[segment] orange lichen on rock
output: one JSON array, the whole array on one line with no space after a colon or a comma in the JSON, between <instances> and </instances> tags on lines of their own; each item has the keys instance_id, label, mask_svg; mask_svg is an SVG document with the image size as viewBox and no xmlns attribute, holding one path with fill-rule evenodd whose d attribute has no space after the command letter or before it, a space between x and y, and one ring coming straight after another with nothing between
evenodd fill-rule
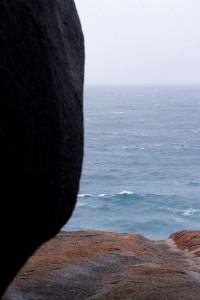
<instances>
[{"instance_id":1,"label":"orange lichen on rock","mask_svg":"<svg viewBox=\"0 0 200 300\"><path fill-rule=\"evenodd\" d=\"M180 231L176 233L174 233L168 238L172 239L175 243L175 244L179 249L186 250L191 253L195 255L200 257L200 230L194 230L196 231L188 230L183 230L185 231Z\"/></svg>"}]
</instances>

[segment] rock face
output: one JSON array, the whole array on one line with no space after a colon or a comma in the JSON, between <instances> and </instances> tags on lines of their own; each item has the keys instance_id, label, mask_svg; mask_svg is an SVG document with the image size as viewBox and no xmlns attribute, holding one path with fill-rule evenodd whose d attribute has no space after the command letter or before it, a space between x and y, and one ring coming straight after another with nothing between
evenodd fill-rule
<instances>
[{"instance_id":1,"label":"rock face","mask_svg":"<svg viewBox=\"0 0 200 300\"><path fill-rule=\"evenodd\" d=\"M114 300L118 299L157 300L159 299L186 300L190 299L199 300L200 290L200 258L184 250L180 250L175 246L174 242L181 233L177 233L171 236L168 240L162 241L152 241L147 239L141 235L131 234L120 234L96 231L86 231L84 232L73 232L69 233L63 232L59 233L56 237L45 244L33 255L19 273L4 295L3 300L21 299L45 299L52 300L57 299L70 300L99 299ZM196 232L185 232L186 238L191 237L190 244L195 237L200 235L200 231ZM184 238L181 244L184 243Z\"/></svg>"},{"instance_id":2,"label":"rock face","mask_svg":"<svg viewBox=\"0 0 200 300\"><path fill-rule=\"evenodd\" d=\"M0 259L0 296L7 286L30 255L44 242L55 235L70 217L76 201L82 164L83 150L83 114L82 107L84 64L84 46L81 26L73 0L50 0L46 1L36 0L0 0L0 7L0 147L0 191L1 195L0 208L0 234L1 238ZM25 233L28 228L29 234Z\"/></svg>"}]
</instances>

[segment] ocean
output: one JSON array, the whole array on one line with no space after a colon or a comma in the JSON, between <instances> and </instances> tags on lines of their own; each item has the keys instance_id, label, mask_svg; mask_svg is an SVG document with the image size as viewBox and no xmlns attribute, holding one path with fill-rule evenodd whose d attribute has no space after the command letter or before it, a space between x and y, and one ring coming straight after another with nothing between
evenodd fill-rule
<instances>
[{"instance_id":1,"label":"ocean","mask_svg":"<svg viewBox=\"0 0 200 300\"><path fill-rule=\"evenodd\" d=\"M62 230L68 231L91 230L102 230L115 232L136 233L143 234L148 238L156 240L165 239L173 232L186 229L200 229L200 87L184 86L180 87L160 86L132 87L108 87L104 86L98 87L85 87L84 104L85 136L85 153L79 193L76 207L71 218Z\"/></svg>"}]
</instances>

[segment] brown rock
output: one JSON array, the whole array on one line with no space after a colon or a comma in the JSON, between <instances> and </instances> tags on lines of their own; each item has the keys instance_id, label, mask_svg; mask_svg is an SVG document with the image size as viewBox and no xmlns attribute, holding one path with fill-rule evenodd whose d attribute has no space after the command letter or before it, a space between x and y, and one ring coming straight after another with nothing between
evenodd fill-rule
<instances>
[{"instance_id":1,"label":"brown rock","mask_svg":"<svg viewBox=\"0 0 200 300\"><path fill-rule=\"evenodd\" d=\"M145 299L149 300L164 299L177 300L200 299L200 258L184 250L190 246L185 246L184 239L180 233L171 235L169 240L163 241L152 241L147 239L141 235L135 234L123 234L95 231L86 231L84 232L61 232L56 237L45 244L30 258L28 262L15 279L4 296L2 300L43 299L53 300L57 299L70 300L99 299L112 300L117 299L124 300L131 299L141 300ZM182 244L177 244L182 250L177 249L174 245L173 239L176 243L176 239L182 239ZM190 237L194 239L196 244L196 239L199 232L190 232ZM189 240L188 234L186 235L187 242Z\"/></svg>"},{"instance_id":2,"label":"brown rock","mask_svg":"<svg viewBox=\"0 0 200 300\"><path fill-rule=\"evenodd\" d=\"M176 246L181 249L183 250L187 250L189 252L194 254L195 255L200 257L200 230L193 231L189 230L186 230L175 233L173 233L170 237L170 239L174 240Z\"/></svg>"}]
</instances>

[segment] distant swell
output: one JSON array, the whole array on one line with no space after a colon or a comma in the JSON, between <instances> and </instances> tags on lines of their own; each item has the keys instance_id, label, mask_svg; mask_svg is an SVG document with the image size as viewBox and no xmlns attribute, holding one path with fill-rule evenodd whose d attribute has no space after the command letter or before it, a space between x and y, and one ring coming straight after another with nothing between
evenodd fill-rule
<instances>
[{"instance_id":1,"label":"distant swell","mask_svg":"<svg viewBox=\"0 0 200 300\"><path fill-rule=\"evenodd\" d=\"M116 194L113 195L105 194L104 193L96 195L92 194L79 194L78 196L79 198L83 198L98 197L103 198L108 197L106 198L112 197L127 196L131 196L135 195L133 196L137 197L142 195L136 194L134 192L128 191L123 191L121 192L120 192Z\"/></svg>"}]
</instances>

